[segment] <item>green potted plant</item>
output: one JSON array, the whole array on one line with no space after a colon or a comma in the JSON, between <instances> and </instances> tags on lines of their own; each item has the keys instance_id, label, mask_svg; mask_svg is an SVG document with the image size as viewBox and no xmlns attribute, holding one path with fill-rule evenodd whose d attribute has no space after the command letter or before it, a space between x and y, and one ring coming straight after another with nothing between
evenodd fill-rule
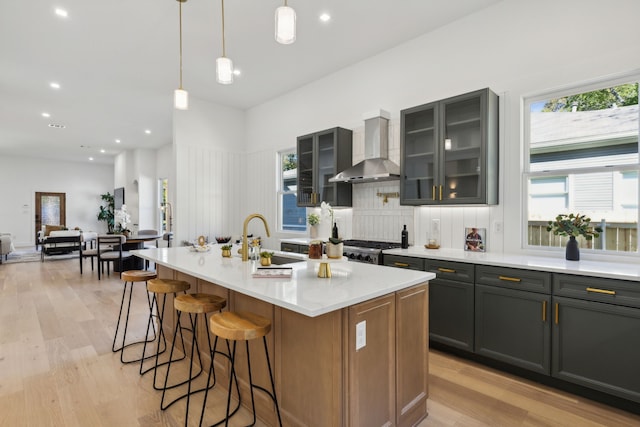
<instances>
[{"instance_id":1,"label":"green potted plant","mask_svg":"<svg viewBox=\"0 0 640 427\"><path fill-rule=\"evenodd\" d=\"M598 226L595 227L591 226L591 219L585 215L575 214L560 214L552 221L548 221L547 231L560 236L569 236L566 249L566 260L579 261L579 248L575 237L582 236L588 241L600 235L602 228Z\"/></svg>"},{"instance_id":2,"label":"green potted plant","mask_svg":"<svg viewBox=\"0 0 640 427\"><path fill-rule=\"evenodd\" d=\"M310 226L310 237L313 238L317 238L317 226L320 222L320 216L316 213L310 213L307 218L307 221Z\"/></svg>"},{"instance_id":3,"label":"green potted plant","mask_svg":"<svg viewBox=\"0 0 640 427\"><path fill-rule=\"evenodd\" d=\"M114 210L115 212L114 196L108 192L100 196L105 205L101 205L97 218L100 221L104 221L107 223L108 233L111 234L114 232Z\"/></svg>"},{"instance_id":4,"label":"green potted plant","mask_svg":"<svg viewBox=\"0 0 640 427\"><path fill-rule=\"evenodd\" d=\"M260 262L262 266L270 266L271 264L271 259L274 253L266 251L262 251L261 253L260 251Z\"/></svg>"},{"instance_id":5,"label":"green potted plant","mask_svg":"<svg viewBox=\"0 0 640 427\"><path fill-rule=\"evenodd\" d=\"M226 244L221 246L222 256L225 257L231 257L231 252L232 244Z\"/></svg>"}]
</instances>

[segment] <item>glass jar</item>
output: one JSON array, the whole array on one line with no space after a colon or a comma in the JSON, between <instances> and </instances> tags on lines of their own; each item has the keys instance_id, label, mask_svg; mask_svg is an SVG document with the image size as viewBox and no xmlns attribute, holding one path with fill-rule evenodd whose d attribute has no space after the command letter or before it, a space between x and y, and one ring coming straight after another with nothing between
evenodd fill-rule
<instances>
[{"instance_id":1,"label":"glass jar","mask_svg":"<svg viewBox=\"0 0 640 427\"><path fill-rule=\"evenodd\" d=\"M321 259L322 257L323 252L322 241L318 240L315 240L310 242L308 255L310 259Z\"/></svg>"}]
</instances>

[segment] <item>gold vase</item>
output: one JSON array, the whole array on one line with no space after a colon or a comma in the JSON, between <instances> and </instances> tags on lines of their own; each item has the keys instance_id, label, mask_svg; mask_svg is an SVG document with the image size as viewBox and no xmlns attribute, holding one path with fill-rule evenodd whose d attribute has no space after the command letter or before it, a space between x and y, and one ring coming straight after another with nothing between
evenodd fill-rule
<instances>
[{"instance_id":1,"label":"gold vase","mask_svg":"<svg viewBox=\"0 0 640 427\"><path fill-rule=\"evenodd\" d=\"M261 257L260 260L261 265L264 266L270 266L271 264L271 258Z\"/></svg>"},{"instance_id":2,"label":"gold vase","mask_svg":"<svg viewBox=\"0 0 640 427\"><path fill-rule=\"evenodd\" d=\"M231 257L231 250L229 249L223 249L222 252L222 256L225 257Z\"/></svg>"}]
</instances>

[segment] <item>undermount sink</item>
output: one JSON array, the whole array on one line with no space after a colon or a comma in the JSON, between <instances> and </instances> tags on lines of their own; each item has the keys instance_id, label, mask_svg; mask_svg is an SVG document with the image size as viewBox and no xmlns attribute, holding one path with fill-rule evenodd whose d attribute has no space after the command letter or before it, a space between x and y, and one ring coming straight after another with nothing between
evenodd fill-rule
<instances>
[{"instance_id":1,"label":"undermount sink","mask_svg":"<svg viewBox=\"0 0 640 427\"><path fill-rule=\"evenodd\" d=\"M289 264L293 263L302 262L303 260L299 258L285 256L279 255L273 255L271 258L271 264L276 265Z\"/></svg>"}]
</instances>

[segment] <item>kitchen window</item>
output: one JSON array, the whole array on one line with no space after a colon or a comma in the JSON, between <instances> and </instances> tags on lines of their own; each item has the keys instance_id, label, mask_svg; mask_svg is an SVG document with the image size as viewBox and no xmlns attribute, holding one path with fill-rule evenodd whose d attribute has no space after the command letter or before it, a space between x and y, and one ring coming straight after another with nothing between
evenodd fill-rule
<instances>
[{"instance_id":1,"label":"kitchen window","mask_svg":"<svg viewBox=\"0 0 640 427\"><path fill-rule=\"evenodd\" d=\"M640 76L629 76L625 78L545 94L525 99L525 141L527 149L525 172L527 243L529 247L564 246L566 240L546 231L547 223L561 213L580 213L592 218L592 226L602 226L604 233L590 241L579 238L581 248L630 253L638 253L639 187L638 183L640 164L638 153L638 137L639 131L638 82Z\"/></svg>"},{"instance_id":2,"label":"kitchen window","mask_svg":"<svg viewBox=\"0 0 640 427\"><path fill-rule=\"evenodd\" d=\"M288 150L282 151L278 153L279 175L279 188L277 193L278 201L278 208L279 228L281 231L306 232L306 208L297 206L297 156L295 148Z\"/></svg>"}]
</instances>

